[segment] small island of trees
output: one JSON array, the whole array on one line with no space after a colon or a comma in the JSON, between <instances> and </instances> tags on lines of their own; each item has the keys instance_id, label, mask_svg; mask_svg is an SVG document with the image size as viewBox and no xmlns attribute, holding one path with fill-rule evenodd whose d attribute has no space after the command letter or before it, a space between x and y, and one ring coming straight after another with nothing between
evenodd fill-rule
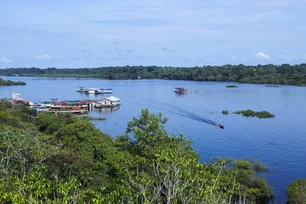
<instances>
[{"instance_id":1,"label":"small island of trees","mask_svg":"<svg viewBox=\"0 0 306 204\"><path fill-rule=\"evenodd\" d=\"M246 110L242 110L234 112L234 114L240 114L246 117L251 117L266 118L274 118L275 116L275 115L267 111L262 111L256 112L252 110L248 110L250 109Z\"/></svg>"},{"instance_id":2,"label":"small island of trees","mask_svg":"<svg viewBox=\"0 0 306 204\"><path fill-rule=\"evenodd\" d=\"M5 80L1 78L0 79L0 86L5 86L20 85L26 85L26 83L24 82L18 82L20 81L16 82L9 80Z\"/></svg>"},{"instance_id":3,"label":"small island of trees","mask_svg":"<svg viewBox=\"0 0 306 204\"><path fill-rule=\"evenodd\" d=\"M237 88L239 86L233 85L227 85L226 88Z\"/></svg>"}]
</instances>

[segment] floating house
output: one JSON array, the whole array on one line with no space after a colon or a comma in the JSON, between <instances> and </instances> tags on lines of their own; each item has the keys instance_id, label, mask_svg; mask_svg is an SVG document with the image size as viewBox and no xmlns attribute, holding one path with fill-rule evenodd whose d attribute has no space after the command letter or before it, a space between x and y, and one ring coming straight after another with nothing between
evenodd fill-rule
<instances>
[{"instance_id":1,"label":"floating house","mask_svg":"<svg viewBox=\"0 0 306 204\"><path fill-rule=\"evenodd\" d=\"M88 112L90 105L93 102L90 100L84 100L82 101L78 100L70 101L67 100L59 102L54 102L54 104L49 110L49 112L53 112L56 114L61 113L65 113L82 114L88 114Z\"/></svg>"},{"instance_id":2,"label":"floating house","mask_svg":"<svg viewBox=\"0 0 306 204\"><path fill-rule=\"evenodd\" d=\"M20 104L30 106L34 108L38 111L42 111L51 112L56 114L61 113L71 113L79 115L84 114L88 114L89 110L94 107L99 108L104 111L106 112L108 111L112 111L119 106L120 106L121 102L119 98L112 96L109 97L98 101L99 100L88 100L90 99L82 100L72 100L56 101L59 99L55 98L52 98L52 101L48 101L36 102L29 101L20 97L20 93L19 92L15 92L10 100L12 103L16 104ZM106 109L108 110L103 110Z\"/></svg>"},{"instance_id":3,"label":"floating house","mask_svg":"<svg viewBox=\"0 0 306 204\"><path fill-rule=\"evenodd\" d=\"M109 107L115 107L121 105L120 99L116 97L112 96L107 98L97 101L94 106L94 107L98 108Z\"/></svg>"},{"instance_id":4,"label":"floating house","mask_svg":"<svg viewBox=\"0 0 306 204\"><path fill-rule=\"evenodd\" d=\"M16 104L29 105L29 101L21 97L20 92L14 92L12 95L12 100L14 104Z\"/></svg>"}]
</instances>

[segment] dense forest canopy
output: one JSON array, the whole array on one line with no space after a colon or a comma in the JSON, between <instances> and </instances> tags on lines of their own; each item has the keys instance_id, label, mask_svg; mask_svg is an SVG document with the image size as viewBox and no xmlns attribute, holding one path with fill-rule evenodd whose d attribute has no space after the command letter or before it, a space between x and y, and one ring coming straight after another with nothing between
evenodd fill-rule
<instances>
[{"instance_id":1,"label":"dense forest canopy","mask_svg":"<svg viewBox=\"0 0 306 204\"><path fill-rule=\"evenodd\" d=\"M274 84L282 84L306 86L306 64L294 65L285 64L277 65L270 64L253 66L244 65L240 64L240 65L206 66L200 67L191 67L187 68L181 67L170 67L148 66L134 66L112 67L86 68L60 69L52 68L42 69L33 67L31 68L16 68L0 69L0 75L7 76L39 76L46 77L48 76L53 77L78 77L112 79L137 79L140 77L143 79L159 79L182 80L213 81L230 81L243 83Z\"/></svg>"},{"instance_id":2,"label":"dense forest canopy","mask_svg":"<svg viewBox=\"0 0 306 204\"><path fill-rule=\"evenodd\" d=\"M126 133L114 139L103 133L87 120L68 114L55 115L47 112L38 113L34 110L21 105L14 105L5 100L0 100L0 203L168 203L203 203L207 204L232 203L267 203L273 199L272 187L264 177L268 169L259 162L252 162L244 159L240 160L218 159L203 163L199 162L199 156L192 146L192 142L188 140L182 135L178 136L170 135L164 130L164 124L168 121L163 115L150 113L147 109L143 110L139 118L133 118L127 125Z\"/></svg>"}]
</instances>

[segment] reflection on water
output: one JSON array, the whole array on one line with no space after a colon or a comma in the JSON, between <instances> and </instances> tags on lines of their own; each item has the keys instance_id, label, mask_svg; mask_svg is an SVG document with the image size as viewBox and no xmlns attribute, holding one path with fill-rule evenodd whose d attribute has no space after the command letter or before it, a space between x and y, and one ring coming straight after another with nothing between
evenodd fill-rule
<instances>
[{"instance_id":1,"label":"reflection on water","mask_svg":"<svg viewBox=\"0 0 306 204\"><path fill-rule=\"evenodd\" d=\"M108 113L112 112L117 111L120 109L120 106L115 106L117 107L108 107L94 108L92 110L97 112Z\"/></svg>"}]
</instances>

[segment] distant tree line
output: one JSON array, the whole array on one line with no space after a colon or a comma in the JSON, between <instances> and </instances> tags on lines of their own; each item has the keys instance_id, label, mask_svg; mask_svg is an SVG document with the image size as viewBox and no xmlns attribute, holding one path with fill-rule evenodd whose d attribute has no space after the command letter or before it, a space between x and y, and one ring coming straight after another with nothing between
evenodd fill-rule
<instances>
[{"instance_id":1,"label":"distant tree line","mask_svg":"<svg viewBox=\"0 0 306 204\"><path fill-rule=\"evenodd\" d=\"M42 69L33 67L31 68L16 68L0 69L0 75L8 76L12 76L16 75L21 76L61 77L101 78L106 79L138 79L139 77L143 79L157 79L180 80L212 81L228 81L244 83L267 84L284 84L291 85L306 86L306 64L294 65L285 64L277 65L270 64L253 66L245 65L240 64L240 65L207 66L199 67L192 67L188 68L184 67L170 67L148 66L134 66L112 67L85 68L61 69L52 68Z\"/></svg>"}]
</instances>

